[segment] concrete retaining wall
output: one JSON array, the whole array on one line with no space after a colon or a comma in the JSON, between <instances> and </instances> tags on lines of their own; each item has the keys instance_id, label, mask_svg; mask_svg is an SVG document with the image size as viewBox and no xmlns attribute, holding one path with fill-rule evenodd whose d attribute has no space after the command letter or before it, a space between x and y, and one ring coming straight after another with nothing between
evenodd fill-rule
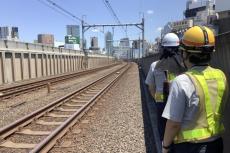
<instances>
[{"instance_id":1,"label":"concrete retaining wall","mask_svg":"<svg viewBox=\"0 0 230 153\"><path fill-rule=\"evenodd\" d=\"M211 65L212 65L225 71L227 73L225 74L230 74L230 33L226 33L228 34L221 35L216 38L216 52L213 53L212 58Z\"/></svg>"},{"instance_id":2,"label":"concrete retaining wall","mask_svg":"<svg viewBox=\"0 0 230 153\"><path fill-rule=\"evenodd\" d=\"M230 33L226 33L226 34L218 36L216 40L216 51L212 56L211 66L212 65L224 71L228 80L229 87L230 85ZM225 110L225 114L224 119L225 127L226 131L224 135L224 145L225 149L224 153L229 153L230 151L230 144L229 146L230 138L230 120L229 116L230 108L230 101L229 101L228 101ZM230 94L229 96L230 98Z\"/></svg>"},{"instance_id":3,"label":"concrete retaining wall","mask_svg":"<svg viewBox=\"0 0 230 153\"><path fill-rule=\"evenodd\" d=\"M26 43L11 41L4 41L0 40L0 84L8 83L12 83L12 82L37 78L54 75L76 71L89 68L93 68L107 65L115 62L115 59L111 57L108 58L107 56L96 54L89 54L87 63L86 64L83 52L75 50L62 49L38 44L34 44Z\"/></svg>"}]
</instances>

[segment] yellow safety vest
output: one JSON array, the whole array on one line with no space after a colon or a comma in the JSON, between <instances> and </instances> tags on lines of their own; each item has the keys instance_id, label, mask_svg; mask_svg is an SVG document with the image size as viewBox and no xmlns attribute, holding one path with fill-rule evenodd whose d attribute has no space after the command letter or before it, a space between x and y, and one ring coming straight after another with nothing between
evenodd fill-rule
<instances>
[{"instance_id":1,"label":"yellow safety vest","mask_svg":"<svg viewBox=\"0 0 230 153\"><path fill-rule=\"evenodd\" d=\"M191 70L185 73L190 77L190 78L194 84L195 85L196 91L199 97L199 109L196 115L196 117L194 117L194 121L191 121L190 125L185 128L181 130L174 140L174 143L189 142L198 142L205 139L211 138L211 137L220 135L224 130L224 126L221 122L221 105L224 100L223 96L226 89L226 78L223 72L220 70L209 67L208 67L201 71L195 70Z\"/></svg>"},{"instance_id":2,"label":"yellow safety vest","mask_svg":"<svg viewBox=\"0 0 230 153\"><path fill-rule=\"evenodd\" d=\"M164 97L163 92L164 91L156 91L154 98L156 102L163 102ZM168 73L168 77L169 81L172 81L176 76L176 75L172 73ZM163 85L163 82L162 83Z\"/></svg>"}]
</instances>

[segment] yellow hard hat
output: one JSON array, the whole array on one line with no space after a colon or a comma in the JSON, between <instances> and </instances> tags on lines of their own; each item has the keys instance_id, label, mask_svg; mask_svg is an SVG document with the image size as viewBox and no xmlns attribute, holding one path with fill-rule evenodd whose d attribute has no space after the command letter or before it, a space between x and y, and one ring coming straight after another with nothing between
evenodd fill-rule
<instances>
[{"instance_id":1,"label":"yellow hard hat","mask_svg":"<svg viewBox=\"0 0 230 153\"><path fill-rule=\"evenodd\" d=\"M209 53L214 52L215 41L215 37L212 31L208 28L204 26L193 26L185 32L183 37L182 40L182 46L181 44L182 49L188 52L201 53Z\"/></svg>"}]
</instances>

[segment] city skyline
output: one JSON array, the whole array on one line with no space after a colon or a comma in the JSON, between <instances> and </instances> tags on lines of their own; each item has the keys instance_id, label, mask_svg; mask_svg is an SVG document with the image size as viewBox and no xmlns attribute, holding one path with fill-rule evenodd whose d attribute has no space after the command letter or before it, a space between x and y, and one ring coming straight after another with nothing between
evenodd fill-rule
<instances>
[{"instance_id":1,"label":"city skyline","mask_svg":"<svg viewBox=\"0 0 230 153\"><path fill-rule=\"evenodd\" d=\"M19 28L20 38L22 41L31 42L36 38L37 34L42 33L49 33L53 34L56 39L54 40L64 41L64 36L66 32L65 25L80 25L79 21L74 21L68 17L56 12L43 4L46 0L34 0L29 2L25 0L18 1L14 0L9 0L7 1L2 1L2 6L4 6L0 11L1 17L0 26L15 26ZM145 26L146 31L145 34L147 40L153 42L156 37L160 35L159 29L165 25L169 20L178 20L183 18L183 12L185 9L186 0L179 0L177 9L169 7L175 3L164 0L160 2L156 1L140 0L131 0L123 1L120 0L116 1L110 1L110 2L122 23L137 23L141 22L140 16L142 16L140 12L144 12L145 18L146 19ZM94 24L109 23L116 24L116 23L110 13L106 8L101 0L93 1L87 0L85 1L75 2L71 0L67 3L60 0L54 0L54 2L60 5L74 14L79 17L83 17L81 16L86 14L85 19L87 23ZM104 33L98 32L99 31L103 31L103 29L92 29L85 34L88 42L89 38L95 36L99 38L99 46L104 47ZM140 35L140 31L136 28L129 28L128 31L128 37L131 39L137 39ZM114 40L118 40L125 37L124 29L120 28L115 28ZM112 31L112 28L105 28L104 32L108 31ZM164 12L165 8L168 12ZM129 11L126 9L129 8Z\"/></svg>"}]
</instances>

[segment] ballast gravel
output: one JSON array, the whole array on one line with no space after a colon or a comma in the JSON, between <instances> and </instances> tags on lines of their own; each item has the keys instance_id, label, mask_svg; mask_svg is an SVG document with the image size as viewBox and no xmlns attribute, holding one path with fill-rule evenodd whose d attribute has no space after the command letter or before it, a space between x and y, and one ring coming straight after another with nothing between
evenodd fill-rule
<instances>
[{"instance_id":1,"label":"ballast gravel","mask_svg":"<svg viewBox=\"0 0 230 153\"><path fill-rule=\"evenodd\" d=\"M97 103L83 118L80 124L76 124L71 131L66 134L60 141L50 152L53 153L66 153L64 152L73 153L145 153L146 151L144 133L143 112L142 108L139 82L139 78L138 69L136 64L132 64L131 68L111 90L101 99Z\"/></svg>"}]
</instances>

